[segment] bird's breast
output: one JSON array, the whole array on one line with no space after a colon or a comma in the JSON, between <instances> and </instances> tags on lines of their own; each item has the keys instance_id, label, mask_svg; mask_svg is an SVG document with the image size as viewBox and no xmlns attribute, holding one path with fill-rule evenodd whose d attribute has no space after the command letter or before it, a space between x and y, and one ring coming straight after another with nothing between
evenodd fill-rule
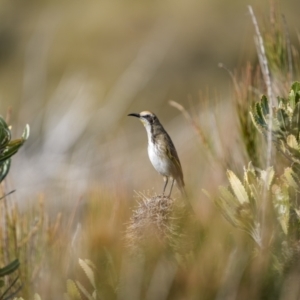
<instances>
[{"instance_id":1,"label":"bird's breast","mask_svg":"<svg viewBox=\"0 0 300 300\"><path fill-rule=\"evenodd\" d=\"M148 152L149 158L153 166L157 172L164 176L171 176L170 171L170 162L166 152L165 152L163 147L162 147L158 144L149 143L148 146Z\"/></svg>"}]
</instances>

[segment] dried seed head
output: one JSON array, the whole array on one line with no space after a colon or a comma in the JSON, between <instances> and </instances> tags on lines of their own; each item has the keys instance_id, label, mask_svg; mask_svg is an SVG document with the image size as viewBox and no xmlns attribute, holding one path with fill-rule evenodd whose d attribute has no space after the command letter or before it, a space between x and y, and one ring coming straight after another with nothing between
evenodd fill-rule
<instances>
[{"instance_id":1,"label":"dried seed head","mask_svg":"<svg viewBox=\"0 0 300 300\"><path fill-rule=\"evenodd\" d=\"M126 229L125 238L126 245L130 252L134 253L150 251L162 249L167 249L174 253L181 253L187 244L187 237L185 236L183 226L188 216L187 210L183 202L165 196L157 195L151 197L140 192L139 196L137 209L135 209Z\"/></svg>"}]
</instances>

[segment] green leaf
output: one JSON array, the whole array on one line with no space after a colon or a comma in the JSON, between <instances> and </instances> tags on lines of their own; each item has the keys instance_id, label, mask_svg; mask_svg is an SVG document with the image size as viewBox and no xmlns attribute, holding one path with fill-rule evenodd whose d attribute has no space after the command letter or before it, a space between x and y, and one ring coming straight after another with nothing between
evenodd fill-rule
<instances>
[{"instance_id":1,"label":"green leaf","mask_svg":"<svg viewBox=\"0 0 300 300\"><path fill-rule=\"evenodd\" d=\"M287 236L288 233L288 229L290 213L290 204L289 197L288 188L283 185L279 186L280 185L274 185L272 189L273 195L272 199L273 203L277 216L278 219L283 231Z\"/></svg>"},{"instance_id":2,"label":"green leaf","mask_svg":"<svg viewBox=\"0 0 300 300\"><path fill-rule=\"evenodd\" d=\"M91 267L91 263L92 264L89 260L85 260L79 259L79 264L85 273L91 284L94 288L96 291L96 286L94 272Z\"/></svg>"},{"instance_id":3,"label":"green leaf","mask_svg":"<svg viewBox=\"0 0 300 300\"><path fill-rule=\"evenodd\" d=\"M235 226L237 226L238 221L236 217L236 213L239 206L234 203L235 202L230 202L229 196L230 197L232 196L234 199L234 201L237 201L233 195L224 187L221 187L219 188L220 192L220 198L219 196L216 200L216 204L219 208L225 217L226 218ZM228 193L227 195L225 194Z\"/></svg>"},{"instance_id":4,"label":"green leaf","mask_svg":"<svg viewBox=\"0 0 300 300\"><path fill-rule=\"evenodd\" d=\"M0 163L0 182L2 182L5 178L7 175L10 169L11 161L10 157L9 159L5 160L4 162Z\"/></svg>"},{"instance_id":5,"label":"green leaf","mask_svg":"<svg viewBox=\"0 0 300 300\"><path fill-rule=\"evenodd\" d=\"M298 137L299 136L300 128L300 103L299 101L296 105L294 111L293 109L292 122L291 126L292 132L293 134Z\"/></svg>"},{"instance_id":6,"label":"green leaf","mask_svg":"<svg viewBox=\"0 0 300 300\"><path fill-rule=\"evenodd\" d=\"M292 110L294 110L299 101L300 94L299 87L300 83L298 82L294 82L291 87L291 89L288 97L289 103L291 107Z\"/></svg>"},{"instance_id":7,"label":"green leaf","mask_svg":"<svg viewBox=\"0 0 300 300\"><path fill-rule=\"evenodd\" d=\"M294 82L291 87L291 89L294 93L295 97L295 103L298 103L300 98L300 82Z\"/></svg>"},{"instance_id":8,"label":"green leaf","mask_svg":"<svg viewBox=\"0 0 300 300\"><path fill-rule=\"evenodd\" d=\"M16 270L18 269L20 264L18 259L17 259L13 261L3 268L0 268L0 277L2 277L6 275L10 274Z\"/></svg>"},{"instance_id":9,"label":"green leaf","mask_svg":"<svg viewBox=\"0 0 300 300\"><path fill-rule=\"evenodd\" d=\"M73 281L69 279L67 281L67 295L68 295L70 299L75 300L80 300L82 299L79 291L74 281Z\"/></svg>"},{"instance_id":10,"label":"green leaf","mask_svg":"<svg viewBox=\"0 0 300 300\"><path fill-rule=\"evenodd\" d=\"M23 139L17 139L8 143L8 144L3 152L0 156L0 163L1 163L8 159L16 153L22 145L23 145L24 141Z\"/></svg>"},{"instance_id":11,"label":"green leaf","mask_svg":"<svg viewBox=\"0 0 300 300\"><path fill-rule=\"evenodd\" d=\"M295 94L293 90L291 90L289 96L289 103L292 110L294 110L295 106Z\"/></svg>"},{"instance_id":12,"label":"green leaf","mask_svg":"<svg viewBox=\"0 0 300 300\"><path fill-rule=\"evenodd\" d=\"M273 167L270 167L266 170L262 170L260 173L261 180L266 184L268 190L269 190L274 177L275 172L274 171Z\"/></svg>"},{"instance_id":13,"label":"green leaf","mask_svg":"<svg viewBox=\"0 0 300 300\"><path fill-rule=\"evenodd\" d=\"M227 176L230 183L232 189L235 195L241 204L245 203L249 203L249 198L247 193L243 185L236 175L230 170L227 170Z\"/></svg>"},{"instance_id":14,"label":"green leaf","mask_svg":"<svg viewBox=\"0 0 300 300\"><path fill-rule=\"evenodd\" d=\"M288 138L286 139L288 146L296 150L299 150L299 146L295 136L294 135L290 135L286 137Z\"/></svg>"},{"instance_id":15,"label":"green leaf","mask_svg":"<svg viewBox=\"0 0 300 300\"><path fill-rule=\"evenodd\" d=\"M249 185L250 192L251 196L250 198L252 206L252 207L256 207L260 202L262 194L261 187L260 183L258 182L255 184L253 184Z\"/></svg>"},{"instance_id":16,"label":"green leaf","mask_svg":"<svg viewBox=\"0 0 300 300\"><path fill-rule=\"evenodd\" d=\"M262 111L263 115L269 115L269 106L267 97L264 94L261 99L261 103Z\"/></svg>"},{"instance_id":17,"label":"green leaf","mask_svg":"<svg viewBox=\"0 0 300 300\"><path fill-rule=\"evenodd\" d=\"M236 210L238 207L239 203L235 196L226 188L220 185L219 190L220 196L214 199L213 200L211 196L210 195L206 190L202 190L205 195L209 198L214 201L214 203L220 211L226 220L232 224L233 226L237 226L238 225L238 221L236 217Z\"/></svg>"},{"instance_id":18,"label":"green leaf","mask_svg":"<svg viewBox=\"0 0 300 300\"><path fill-rule=\"evenodd\" d=\"M293 162L292 168L293 172L299 176L300 176L300 164L296 162L294 164Z\"/></svg>"},{"instance_id":19,"label":"green leaf","mask_svg":"<svg viewBox=\"0 0 300 300\"><path fill-rule=\"evenodd\" d=\"M79 289L84 296L89 300L94 300L93 296L91 295L79 281L76 281L76 284Z\"/></svg>"},{"instance_id":20,"label":"green leaf","mask_svg":"<svg viewBox=\"0 0 300 300\"><path fill-rule=\"evenodd\" d=\"M11 138L11 134L9 129L6 123L2 117L0 115L0 149L1 149L7 145Z\"/></svg>"},{"instance_id":21,"label":"green leaf","mask_svg":"<svg viewBox=\"0 0 300 300\"><path fill-rule=\"evenodd\" d=\"M244 183L245 187L248 186L252 185L257 183L257 178L255 172L255 170L251 162L248 164L248 168L245 168L244 166Z\"/></svg>"},{"instance_id":22,"label":"green leaf","mask_svg":"<svg viewBox=\"0 0 300 300\"><path fill-rule=\"evenodd\" d=\"M280 139L283 137L284 137L284 132L282 132L280 123L279 122L277 118L274 118L270 121L272 121L272 132L276 134L277 138Z\"/></svg>"},{"instance_id":23,"label":"green leaf","mask_svg":"<svg viewBox=\"0 0 300 300\"><path fill-rule=\"evenodd\" d=\"M278 108L281 109L285 108L287 102L286 99L285 99L282 97L278 96L277 99L278 104Z\"/></svg>"},{"instance_id":24,"label":"green leaf","mask_svg":"<svg viewBox=\"0 0 300 300\"><path fill-rule=\"evenodd\" d=\"M259 132L262 133L263 128L264 129L257 119L257 117L254 113L250 111L249 114L250 112L250 116L254 125Z\"/></svg>"},{"instance_id":25,"label":"green leaf","mask_svg":"<svg viewBox=\"0 0 300 300\"><path fill-rule=\"evenodd\" d=\"M293 172L292 168L286 168L284 171L283 177L284 176L288 184L289 185L294 188L297 189L299 188L299 186L296 180L294 179Z\"/></svg>"},{"instance_id":26,"label":"green leaf","mask_svg":"<svg viewBox=\"0 0 300 300\"><path fill-rule=\"evenodd\" d=\"M219 188L220 196L229 206L234 208L235 210L240 204L240 202L238 200L226 187L220 186Z\"/></svg>"},{"instance_id":27,"label":"green leaf","mask_svg":"<svg viewBox=\"0 0 300 300\"><path fill-rule=\"evenodd\" d=\"M258 124L264 128L268 127L267 126L267 125L263 112L261 105L258 101L255 105L255 111L254 116L255 120Z\"/></svg>"},{"instance_id":28,"label":"green leaf","mask_svg":"<svg viewBox=\"0 0 300 300\"><path fill-rule=\"evenodd\" d=\"M23 132L22 137L22 138L25 142L29 137L30 133L30 128L28 124L26 124L26 125Z\"/></svg>"},{"instance_id":29,"label":"green leaf","mask_svg":"<svg viewBox=\"0 0 300 300\"><path fill-rule=\"evenodd\" d=\"M222 214L226 220L234 226L237 227L239 222L235 215L235 212L231 209L233 208L229 207L227 203L221 198L217 198L215 201L215 204Z\"/></svg>"},{"instance_id":30,"label":"green leaf","mask_svg":"<svg viewBox=\"0 0 300 300\"><path fill-rule=\"evenodd\" d=\"M290 119L288 115L285 110L280 108L280 109L277 110L277 119L279 123L280 129L286 131L288 131L290 127Z\"/></svg>"},{"instance_id":31,"label":"green leaf","mask_svg":"<svg viewBox=\"0 0 300 300\"><path fill-rule=\"evenodd\" d=\"M29 137L30 129L28 124L26 125L21 139L18 139L11 141L11 136L10 131L6 123L3 119L4 118L0 117L0 182L4 180L8 173L10 168L11 161L10 159L19 149L28 138Z\"/></svg>"},{"instance_id":32,"label":"green leaf","mask_svg":"<svg viewBox=\"0 0 300 300\"><path fill-rule=\"evenodd\" d=\"M35 293L34 296L34 300L42 300L40 296L38 295L40 294Z\"/></svg>"}]
</instances>

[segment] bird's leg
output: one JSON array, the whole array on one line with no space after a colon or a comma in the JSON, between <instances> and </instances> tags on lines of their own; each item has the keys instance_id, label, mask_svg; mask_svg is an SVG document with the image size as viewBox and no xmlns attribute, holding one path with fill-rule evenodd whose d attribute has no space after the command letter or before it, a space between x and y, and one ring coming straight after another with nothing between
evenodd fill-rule
<instances>
[{"instance_id":1,"label":"bird's leg","mask_svg":"<svg viewBox=\"0 0 300 300\"><path fill-rule=\"evenodd\" d=\"M169 195L168 198L170 198L172 191L172 190L174 183L175 179L172 178L172 182Z\"/></svg>"},{"instance_id":2,"label":"bird's leg","mask_svg":"<svg viewBox=\"0 0 300 300\"><path fill-rule=\"evenodd\" d=\"M164 194L168 183L168 177L164 177L165 182L162 194L164 198Z\"/></svg>"}]
</instances>

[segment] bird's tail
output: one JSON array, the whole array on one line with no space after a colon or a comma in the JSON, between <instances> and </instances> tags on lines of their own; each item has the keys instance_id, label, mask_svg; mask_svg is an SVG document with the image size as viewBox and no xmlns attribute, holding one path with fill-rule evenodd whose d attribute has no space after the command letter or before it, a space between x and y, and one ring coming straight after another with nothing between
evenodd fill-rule
<instances>
[{"instance_id":1,"label":"bird's tail","mask_svg":"<svg viewBox=\"0 0 300 300\"><path fill-rule=\"evenodd\" d=\"M192 206L189 200L185 189L185 185L183 180L181 178L180 180L176 180L177 185L182 197L183 198L184 198L186 204L186 208L187 207L192 211L194 211Z\"/></svg>"},{"instance_id":2,"label":"bird's tail","mask_svg":"<svg viewBox=\"0 0 300 300\"><path fill-rule=\"evenodd\" d=\"M177 185L182 197L186 199L187 199L187 194L185 188L184 182L182 181L177 181Z\"/></svg>"}]
</instances>

